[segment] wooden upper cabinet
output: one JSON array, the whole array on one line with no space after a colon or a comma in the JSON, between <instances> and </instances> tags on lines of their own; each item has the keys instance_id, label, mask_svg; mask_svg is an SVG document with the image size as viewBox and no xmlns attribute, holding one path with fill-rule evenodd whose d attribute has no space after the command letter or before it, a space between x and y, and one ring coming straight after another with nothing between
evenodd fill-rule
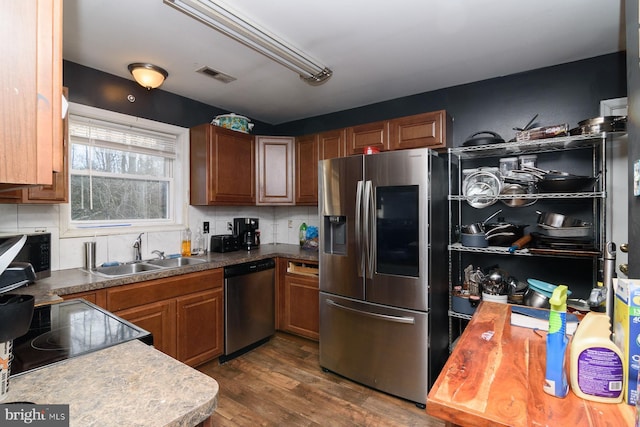
<instances>
[{"instance_id":1,"label":"wooden upper cabinet","mask_svg":"<svg viewBox=\"0 0 640 427\"><path fill-rule=\"evenodd\" d=\"M439 111L431 112L394 119L389 121L390 127L390 150L426 147L434 149L444 149L450 146L451 138L451 119L443 109Z\"/></svg>"},{"instance_id":2,"label":"wooden upper cabinet","mask_svg":"<svg viewBox=\"0 0 640 427\"><path fill-rule=\"evenodd\" d=\"M0 190L38 184L53 185L53 171L62 171L61 115L62 65L62 0L1 0L0 29L0 56L9 62L0 71L0 91L4 94L0 99L0 140L4 146L0 153Z\"/></svg>"},{"instance_id":3,"label":"wooden upper cabinet","mask_svg":"<svg viewBox=\"0 0 640 427\"><path fill-rule=\"evenodd\" d=\"M68 120L66 116L64 119L59 119L61 123L60 127L62 134L57 138L62 146L63 162L62 169L58 172L56 171L52 172L53 184L51 185L30 186L24 189L4 191L0 192L0 203L44 204L51 204L64 203L68 202L68 181L69 177L68 156ZM68 90L64 87L63 92L66 98L68 95Z\"/></svg>"},{"instance_id":4,"label":"wooden upper cabinet","mask_svg":"<svg viewBox=\"0 0 640 427\"><path fill-rule=\"evenodd\" d=\"M293 205L294 201L294 181L293 177L294 157L294 137L286 137L257 136L256 141L257 156L256 183L257 205Z\"/></svg>"},{"instance_id":5,"label":"wooden upper cabinet","mask_svg":"<svg viewBox=\"0 0 640 427\"><path fill-rule=\"evenodd\" d=\"M359 154L363 154L365 147L371 146L377 148L381 151L385 151L389 150L389 121L380 121L351 127L347 128L347 150L349 155Z\"/></svg>"},{"instance_id":6,"label":"wooden upper cabinet","mask_svg":"<svg viewBox=\"0 0 640 427\"><path fill-rule=\"evenodd\" d=\"M345 129L340 129L323 132L318 134L319 160L323 160L340 157L344 157L346 154L345 144L346 134Z\"/></svg>"},{"instance_id":7,"label":"wooden upper cabinet","mask_svg":"<svg viewBox=\"0 0 640 427\"><path fill-rule=\"evenodd\" d=\"M295 190L295 205L317 205L318 199L318 185L317 180L318 176L318 159L319 155L318 138L317 134L303 136L297 137L295 143L295 153L296 157L295 168L296 181Z\"/></svg>"},{"instance_id":8,"label":"wooden upper cabinet","mask_svg":"<svg viewBox=\"0 0 640 427\"><path fill-rule=\"evenodd\" d=\"M252 135L230 130L209 124L203 124L190 129L190 205L255 205L255 141Z\"/></svg>"},{"instance_id":9,"label":"wooden upper cabinet","mask_svg":"<svg viewBox=\"0 0 640 427\"><path fill-rule=\"evenodd\" d=\"M295 205L317 205L318 201L318 161L345 156L345 147L346 133L345 129L340 129L320 133L302 136L296 138L296 190Z\"/></svg>"}]
</instances>

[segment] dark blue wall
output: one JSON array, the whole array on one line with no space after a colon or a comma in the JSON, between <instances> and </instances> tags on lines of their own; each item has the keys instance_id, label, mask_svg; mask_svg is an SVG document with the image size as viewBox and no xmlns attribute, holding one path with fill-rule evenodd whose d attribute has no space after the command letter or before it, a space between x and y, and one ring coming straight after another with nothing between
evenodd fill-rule
<instances>
[{"instance_id":1,"label":"dark blue wall","mask_svg":"<svg viewBox=\"0 0 640 427\"><path fill-rule=\"evenodd\" d=\"M158 89L148 91L132 80L122 78L71 62L63 61L63 85L69 88L69 97L71 102L90 106L188 128L204 123L210 122L215 116L228 113L228 111ZM272 134L273 126L259 121L251 120L254 124L253 132L257 134ZM135 102L128 102L128 94L135 96Z\"/></svg>"},{"instance_id":2,"label":"dark blue wall","mask_svg":"<svg viewBox=\"0 0 640 427\"><path fill-rule=\"evenodd\" d=\"M430 111L446 109L453 118L454 145L460 145L469 135L482 130L493 130L509 140L514 136L513 127L523 127L536 113L538 126L565 123L573 127L581 120L599 115L599 100L626 96L626 61L624 51L570 63L438 90L274 126L255 121L254 134L300 135ZM147 91L134 82L73 63L64 61L64 83L70 90L70 100L78 103L186 127L208 122L214 117L227 111L160 90ZM129 93L136 97L135 104L126 100Z\"/></svg>"},{"instance_id":3,"label":"dark blue wall","mask_svg":"<svg viewBox=\"0 0 640 427\"><path fill-rule=\"evenodd\" d=\"M430 111L445 109L453 117L454 145L460 145L469 135L482 130L493 130L508 140L514 136L513 127L523 127L536 114L540 114L535 122L542 126L561 123L567 123L574 128L579 120L599 116L599 100L626 96L626 55L622 52L556 66L448 88L293 122L276 126L274 130L282 135L300 135Z\"/></svg>"}]
</instances>

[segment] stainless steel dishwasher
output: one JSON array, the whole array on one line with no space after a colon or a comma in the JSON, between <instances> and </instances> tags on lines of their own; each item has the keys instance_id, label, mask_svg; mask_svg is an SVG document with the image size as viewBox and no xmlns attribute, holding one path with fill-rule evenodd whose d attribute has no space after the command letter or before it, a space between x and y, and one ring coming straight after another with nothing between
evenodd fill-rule
<instances>
[{"instance_id":1,"label":"stainless steel dishwasher","mask_svg":"<svg viewBox=\"0 0 640 427\"><path fill-rule=\"evenodd\" d=\"M265 341L275 333L275 262L272 258L230 266L224 268L225 286L225 342L224 355L219 359L223 362Z\"/></svg>"}]
</instances>

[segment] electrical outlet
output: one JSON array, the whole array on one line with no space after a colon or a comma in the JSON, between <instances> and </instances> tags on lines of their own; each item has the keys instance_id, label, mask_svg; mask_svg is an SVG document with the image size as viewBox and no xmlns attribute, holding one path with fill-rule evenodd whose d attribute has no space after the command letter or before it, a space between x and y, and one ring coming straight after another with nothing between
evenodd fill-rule
<instances>
[{"instance_id":1,"label":"electrical outlet","mask_svg":"<svg viewBox=\"0 0 640 427\"><path fill-rule=\"evenodd\" d=\"M293 228L293 222L292 220L288 220L288 228Z\"/></svg>"},{"instance_id":2,"label":"electrical outlet","mask_svg":"<svg viewBox=\"0 0 640 427\"><path fill-rule=\"evenodd\" d=\"M204 221L203 224L203 232L204 234L208 234L210 230L210 223L208 221Z\"/></svg>"},{"instance_id":3,"label":"electrical outlet","mask_svg":"<svg viewBox=\"0 0 640 427\"><path fill-rule=\"evenodd\" d=\"M232 231L233 233L233 226L232 222L227 222L227 229L228 231Z\"/></svg>"}]
</instances>

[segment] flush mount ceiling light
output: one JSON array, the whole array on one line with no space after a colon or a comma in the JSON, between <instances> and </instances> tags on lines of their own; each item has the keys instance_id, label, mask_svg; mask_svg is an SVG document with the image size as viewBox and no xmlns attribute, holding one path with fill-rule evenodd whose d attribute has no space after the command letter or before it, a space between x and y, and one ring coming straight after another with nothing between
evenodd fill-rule
<instances>
[{"instance_id":1,"label":"flush mount ceiling light","mask_svg":"<svg viewBox=\"0 0 640 427\"><path fill-rule=\"evenodd\" d=\"M307 55L262 29L256 24L222 6L217 2L210 0L164 0L164 3L169 5L204 23L230 37L268 57L299 74L301 79L312 85L320 85L332 76L332 71Z\"/></svg>"},{"instance_id":2,"label":"flush mount ceiling light","mask_svg":"<svg viewBox=\"0 0 640 427\"><path fill-rule=\"evenodd\" d=\"M137 83L149 90L159 87L164 81L168 75L167 71L155 65L147 63L133 63L128 65L129 70L133 76Z\"/></svg>"}]
</instances>

